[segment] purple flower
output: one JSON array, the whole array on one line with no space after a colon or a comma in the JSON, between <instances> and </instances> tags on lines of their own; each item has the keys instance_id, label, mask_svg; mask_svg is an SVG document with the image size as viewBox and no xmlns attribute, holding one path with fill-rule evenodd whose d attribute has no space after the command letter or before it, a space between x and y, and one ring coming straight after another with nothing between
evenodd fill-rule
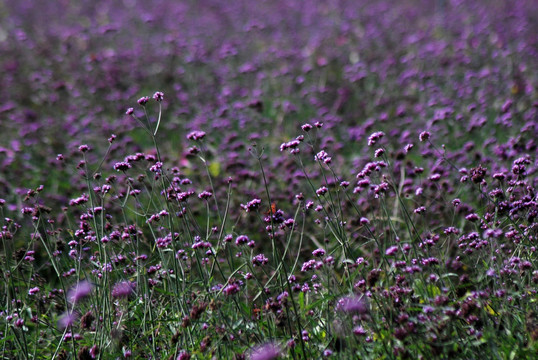
<instances>
[{"instance_id":1,"label":"purple flower","mask_svg":"<svg viewBox=\"0 0 538 360\"><path fill-rule=\"evenodd\" d=\"M239 292L240 290L240 286L237 284L235 283L227 285L222 291L225 292L223 293L229 296L233 295Z\"/></svg>"},{"instance_id":2,"label":"purple flower","mask_svg":"<svg viewBox=\"0 0 538 360\"><path fill-rule=\"evenodd\" d=\"M210 198L213 194L211 192L207 191L205 191L201 192L198 196L198 198L206 200Z\"/></svg>"},{"instance_id":3,"label":"purple flower","mask_svg":"<svg viewBox=\"0 0 538 360\"><path fill-rule=\"evenodd\" d=\"M131 165L127 162L117 162L119 163L115 163L113 167L115 169L113 170L121 171L125 171L131 168Z\"/></svg>"},{"instance_id":4,"label":"purple flower","mask_svg":"<svg viewBox=\"0 0 538 360\"><path fill-rule=\"evenodd\" d=\"M90 151L90 147L88 145L82 144L84 145L80 145L78 148L79 151L84 153Z\"/></svg>"},{"instance_id":5,"label":"purple flower","mask_svg":"<svg viewBox=\"0 0 538 360\"><path fill-rule=\"evenodd\" d=\"M300 141L296 139L295 139L288 142L282 143L280 146L280 150L281 152L287 149L291 149L291 151L298 150L298 146L300 145Z\"/></svg>"},{"instance_id":6,"label":"purple flower","mask_svg":"<svg viewBox=\"0 0 538 360\"><path fill-rule=\"evenodd\" d=\"M236 245L241 245L246 244L249 240L248 236L244 235L241 235L237 237L235 241Z\"/></svg>"},{"instance_id":7,"label":"purple flower","mask_svg":"<svg viewBox=\"0 0 538 360\"><path fill-rule=\"evenodd\" d=\"M385 254L388 256L394 255L398 250L398 246L393 246L389 247L386 251Z\"/></svg>"},{"instance_id":8,"label":"purple flower","mask_svg":"<svg viewBox=\"0 0 538 360\"><path fill-rule=\"evenodd\" d=\"M89 352L92 357L92 358L96 358L99 353L99 347L98 349L97 345L96 345L92 346L92 347Z\"/></svg>"},{"instance_id":9,"label":"purple flower","mask_svg":"<svg viewBox=\"0 0 538 360\"><path fill-rule=\"evenodd\" d=\"M78 317L77 313L73 312L67 312L62 315L62 316L58 321L58 326L60 329L64 329L70 326L75 322Z\"/></svg>"},{"instance_id":10,"label":"purple flower","mask_svg":"<svg viewBox=\"0 0 538 360\"><path fill-rule=\"evenodd\" d=\"M252 258L252 264L255 266L260 266L264 265L268 263L268 258L263 254L258 254Z\"/></svg>"},{"instance_id":11,"label":"purple flower","mask_svg":"<svg viewBox=\"0 0 538 360\"><path fill-rule=\"evenodd\" d=\"M374 155L375 158L378 158L382 156L385 152L386 151L382 148L378 148L380 149L375 150Z\"/></svg>"},{"instance_id":12,"label":"purple flower","mask_svg":"<svg viewBox=\"0 0 538 360\"><path fill-rule=\"evenodd\" d=\"M29 295L33 295L37 294L40 290L38 287L34 287L34 288L29 289L28 293Z\"/></svg>"},{"instance_id":13,"label":"purple flower","mask_svg":"<svg viewBox=\"0 0 538 360\"><path fill-rule=\"evenodd\" d=\"M153 98L155 101L159 102L163 101L164 97L164 93L159 91L158 91L154 93Z\"/></svg>"},{"instance_id":14,"label":"purple flower","mask_svg":"<svg viewBox=\"0 0 538 360\"><path fill-rule=\"evenodd\" d=\"M308 261L307 261L304 263L303 264L301 270L303 272L309 271L315 268L317 261L313 259Z\"/></svg>"},{"instance_id":15,"label":"purple flower","mask_svg":"<svg viewBox=\"0 0 538 360\"><path fill-rule=\"evenodd\" d=\"M419 139L422 143L423 142L429 139L431 134L429 132L425 131L424 131L419 134Z\"/></svg>"},{"instance_id":16,"label":"purple flower","mask_svg":"<svg viewBox=\"0 0 538 360\"><path fill-rule=\"evenodd\" d=\"M143 96L145 97L142 97L137 101L139 105L144 106L149 102L150 98L147 96Z\"/></svg>"},{"instance_id":17,"label":"purple flower","mask_svg":"<svg viewBox=\"0 0 538 360\"><path fill-rule=\"evenodd\" d=\"M258 209L261 204L261 199L259 199L255 198L246 204L240 204L240 207L246 211L246 212L250 212Z\"/></svg>"},{"instance_id":18,"label":"purple flower","mask_svg":"<svg viewBox=\"0 0 538 360\"><path fill-rule=\"evenodd\" d=\"M192 131L187 135L187 139L196 141L198 140L202 140L206 135L207 134L203 131Z\"/></svg>"},{"instance_id":19,"label":"purple flower","mask_svg":"<svg viewBox=\"0 0 538 360\"><path fill-rule=\"evenodd\" d=\"M423 206L416 208L414 211L415 214L421 214L426 212L426 207Z\"/></svg>"},{"instance_id":20,"label":"purple flower","mask_svg":"<svg viewBox=\"0 0 538 360\"><path fill-rule=\"evenodd\" d=\"M312 253L313 256L318 257L323 257L326 253L324 249L319 248L315 250Z\"/></svg>"},{"instance_id":21,"label":"purple flower","mask_svg":"<svg viewBox=\"0 0 538 360\"><path fill-rule=\"evenodd\" d=\"M383 132L379 131L380 132L375 132L370 135L368 139L368 146L372 146L380 139L385 135Z\"/></svg>"},{"instance_id":22,"label":"purple flower","mask_svg":"<svg viewBox=\"0 0 538 360\"><path fill-rule=\"evenodd\" d=\"M279 358L281 355L281 350L277 344L271 343L267 343L256 347L253 349L250 355L250 360L271 360Z\"/></svg>"},{"instance_id":23,"label":"purple flower","mask_svg":"<svg viewBox=\"0 0 538 360\"><path fill-rule=\"evenodd\" d=\"M348 313L352 313L365 314L368 310L366 302L363 298L355 295L351 296L345 297L338 300L337 309L342 312Z\"/></svg>"},{"instance_id":24,"label":"purple flower","mask_svg":"<svg viewBox=\"0 0 538 360\"><path fill-rule=\"evenodd\" d=\"M367 334L367 331L361 326L355 326L357 327L353 328L353 332L354 334L359 336L363 336Z\"/></svg>"},{"instance_id":25,"label":"purple flower","mask_svg":"<svg viewBox=\"0 0 538 360\"><path fill-rule=\"evenodd\" d=\"M434 307L428 305L423 308L423 312L427 314L434 312Z\"/></svg>"},{"instance_id":26,"label":"purple flower","mask_svg":"<svg viewBox=\"0 0 538 360\"><path fill-rule=\"evenodd\" d=\"M192 357L191 356L188 352L184 351L181 351L178 356L176 360L188 360Z\"/></svg>"},{"instance_id":27,"label":"purple flower","mask_svg":"<svg viewBox=\"0 0 538 360\"><path fill-rule=\"evenodd\" d=\"M156 173L160 173L163 165L163 163L158 161L153 165L151 166L149 170L152 172Z\"/></svg>"},{"instance_id":28,"label":"purple flower","mask_svg":"<svg viewBox=\"0 0 538 360\"><path fill-rule=\"evenodd\" d=\"M501 110L501 112L504 113L508 112L510 109L513 103L511 99L509 99L502 105Z\"/></svg>"},{"instance_id":29,"label":"purple flower","mask_svg":"<svg viewBox=\"0 0 538 360\"><path fill-rule=\"evenodd\" d=\"M314 160L318 161L322 161L327 164L329 164L332 160L332 158L323 150L319 151L314 157Z\"/></svg>"},{"instance_id":30,"label":"purple flower","mask_svg":"<svg viewBox=\"0 0 538 360\"><path fill-rule=\"evenodd\" d=\"M76 303L86 297L89 296L93 288L92 284L85 280L80 282L68 292L68 296L67 296L70 302L75 303Z\"/></svg>"},{"instance_id":31,"label":"purple flower","mask_svg":"<svg viewBox=\"0 0 538 360\"><path fill-rule=\"evenodd\" d=\"M479 218L479 216L475 213L470 213L472 214L468 214L465 218L467 219L465 220L471 221L473 222L478 220Z\"/></svg>"},{"instance_id":32,"label":"purple flower","mask_svg":"<svg viewBox=\"0 0 538 360\"><path fill-rule=\"evenodd\" d=\"M112 294L112 297L119 298L126 298L128 297L134 292L135 284L129 281L122 281L115 284L111 294Z\"/></svg>"}]
</instances>

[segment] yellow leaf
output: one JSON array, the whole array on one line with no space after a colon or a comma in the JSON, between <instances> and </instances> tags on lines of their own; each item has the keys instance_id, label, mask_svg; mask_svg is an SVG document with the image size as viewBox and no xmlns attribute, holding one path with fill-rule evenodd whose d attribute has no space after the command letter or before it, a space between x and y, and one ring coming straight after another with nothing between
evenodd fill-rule
<instances>
[{"instance_id":1,"label":"yellow leaf","mask_svg":"<svg viewBox=\"0 0 538 360\"><path fill-rule=\"evenodd\" d=\"M439 287L435 286L430 284L429 286L428 284L428 288L429 294L433 297L434 297L441 294Z\"/></svg>"},{"instance_id":2,"label":"yellow leaf","mask_svg":"<svg viewBox=\"0 0 538 360\"><path fill-rule=\"evenodd\" d=\"M208 166L210 174L215 177L219 175L220 173L220 163L218 162L212 162L211 164L210 162L209 168Z\"/></svg>"},{"instance_id":3,"label":"yellow leaf","mask_svg":"<svg viewBox=\"0 0 538 360\"><path fill-rule=\"evenodd\" d=\"M491 315L496 316L498 316L498 313L497 313L491 308L489 304L485 306L486 311Z\"/></svg>"}]
</instances>

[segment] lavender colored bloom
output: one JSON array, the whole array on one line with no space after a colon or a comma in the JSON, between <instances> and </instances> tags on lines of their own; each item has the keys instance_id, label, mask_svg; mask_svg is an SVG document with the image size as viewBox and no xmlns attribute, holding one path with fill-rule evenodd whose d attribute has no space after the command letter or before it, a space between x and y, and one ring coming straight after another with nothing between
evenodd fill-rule
<instances>
[{"instance_id":1,"label":"lavender colored bloom","mask_svg":"<svg viewBox=\"0 0 538 360\"><path fill-rule=\"evenodd\" d=\"M424 131L419 134L419 139L422 143L423 142L429 139L431 134L429 132L425 131Z\"/></svg>"},{"instance_id":2,"label":"lavender colored bloom","mask_svg":"<svg viewBox=\"0 0 538 360\"><path fill-rule=\"evenodd\" d=\"M229 296L233 295L239 292L240 290L240 286L237 284L235 283L227 285L222 291L225 294Z\"/></svg>"},{"instance_id":3,"label":"lavender colored bloom","mask_svg":"<svg viewBox=\"0 0 538 360\"><path fill-rule=\"evenodd\" d=\"M323 257L325 254L326 253L324 249L319 248L315 250L312 253L313 256L318 257Z\"/></svg>"},{"instance_id":4,"label":"lavender colored bloom","mask_svg":"<svg viewBox=\"0 0 538 360\"><path fill-rule=\"evenodd\" d=\"M235 241L236 245L241 245L246 244L249 240L248 236L244 235L241 235L237 237Z\"/></svg>"},{"instance_id":5,"label":"lavender colored bloom","mask_svg":"<svg viewBox=\"0 0 538 360\"><path fill-rule=\"evenodd\" d=\"M268 263L268 258L263 254L258 254L252 258L252 264L255 266L260 266L264 265Z\"/></svg>"},{"instance_id":6,"label":"lavender colored bloom","mask_svg":"<svg viewBox=\"0 0 538 360\"><path fill-rule=\"evenodd\" d=\"M75 303L76 303L88 296L89 296L93 288L93 285L88 281L85 280L80 282L74 287L69 291L67 297L70 302Z\"/></svg>"},{"instance_id":7,"label":"lavender colored bloom","mask_svg":"<svg viewBox=\"0 0 538 360\"><path fill-rule=\"evenodd\" d=\"M377 143L377 141L383 137L385 135L384 132L378 131L380 132L375 132L370 135L368 139L368 146L372 146Z\"/></svg>"},{"instance_id":8,"label":"lavender colored bloom","mask_svg":"<svg viewBox=\"0 0 538 360\"><path fill-rule=\"evenodd\" d=\"M152 172L156 173L160 173L163 165L163 163L158 161L153 165L151 166L149 170Z\"/></svg>"},{"instance_id":9,"label":"lavender colored bloom","mask_svg":"<svg viewBox=\"0 0 538 360\"><path fill-rule=\"evenodd\" d=\"M426 207L422 206L421 207L417 207L419 208L414 209L414 213L417 214L421 214L426 212Z\"/></svg>"},{"instance_id":10,"label":"lavender colored bloom","mask_svg":"<svg viewBox=\"0 0 538 360\"><path fill-rule=\"evenodd\" d=\"M363 297L358 296L354 295L352 296L345 297L338 300L337 309L338 310L345 313L351 313L364 314L368 312L367 304Z\"/></svg>"},{"instance_id":11,"label":"lavender colored bloom","mask_svg":"<svg viewBox=\"0 0 538 360\"><path fill-rule=\"evenodd\" d=\"M316 260L312 260L314 259L307 261L302 265L301 271L304 272L312 270L315 266L316 264Z\"/></svg>"},{"instance_id":12,"label":"lavender colored bloom","mask_svg":"<svg viewBox=\"0 0 538 360\"><path fill-rule=\"evenodd\" d=\"M473 222L478 220L479 218L479 216L475 213L470 213L472 214L468 214L465 218L467 219L465 220L471 221Z\"/></svg>"},{"instance_id":13,"label":"lavender colored bloom","mask_svg":"<svg viewBox=\"0 0 538 360\"><path fill-rule=\"evenodd\" d=\"M502 105L501 109L501 113L505 113L509 111L513 103L511 99L509 99Z\"/></svg>"},{"instance_id":14,"label":"lavender colored bloom","mask_svg":"<svg viewBox=\"0 0 538 360\"><path fill-rule=\"evenodd\" d=\"M159 91L158 91L154 93L153 98L155 101L159 102L163 101L164 97L164 93Z\"/></svg>"},{"instance_id":15,"label":"lavender colored bloom","mask_svg":"<svg viewBox=\"0 0 538 360\"><path fill-rule=\"evenodd\" d=\"M495 173L491 176L494 178L500 181L504 181L502 180L506 179L506 175L504 173L500 172L499 173Z\"/></svg>"},{"instance_id":16,"label":"lavender colored bloom","mask_svg":"<svg viewBox=\"0 0 538 360\"><path fill-rule=\"evenodd\" d=\"M281 355L281 350L279 346L273 343L268 343L255 347L250 354L250 360L271 360L279 358Z\"/></svg>"},{"instance_id":17,"label":"lavender colored bloom","mask_svg":"<svg viewBox=\"0 0 538 360\"><path fill-rule=\"evenodd\" d=\"M90 356L92 356L92 358L96 358L98 356L99 352L99 347L98 349L97 345L94 345L90 350Z\"/></svg>"},{"instance_id":18,"label":"lavender colored bloom","mask_svg":"<svg viewBox=\"0 0 538 360\"><path fill-rule=\"evenodd\" d=\"M280 150L281 152L287 149L296 150L298 150L298 146L300 145L300 141L296 139L283 143L280 145Z\"/></svg>"},{"instance_id":19,"label":"lavender colored bloom","mask_svg":"<svg viewBox=\"0 0 538 360\"><path fill-rule=\"evenodd\" d=\"M139 98L137 102L138 102L139 105L144 106L149 102L150 98L148 96L144 96L144 97Z\"/></svg>"},{"instance_id":20,"label":"lavender colored bloom","mask_svg":"<svg viewBox=\"0 0 538 360\"><path fill-rule=\"evenodd\" d=\"M29 289L28 294L30 295L34 295L38 293L40 291L39 287L36 287Z\"/></svg>"},{"instance_id":21,"label":"lavender colored bloom","mask_svg":"<svg viewBox=\"0 0 538 360\"><path fill-rule=\"evenodd\" d=\"M206 135L207 134L203 131L192 131L187 135L187 139L196 141L198 140L202 140Z\"/></svg>"},{"instance_id":22,"label":"lavender colored bloom","mask_svg":"<svg viewBox=\"0 0 538 360\"><path fill-rule=\"evenodd\" d=\"M125 162L117 162L119 163L115 163L113 167L115 169L113 170L121 171L125 171L131 168L131 166L129 163Z\"/></svg>"},{"instance_id":23,"label":"lavender colored bloom","mask_svg":"<svg viewBox=\"0 0 538 360\"><path fill-rule=\"evenodd\" d=\"M353 332L354 334L359 336L363 336L367 334L367 331L361 326L357 326L353 328Z\"/></svg>"},{"instance_id":24,"label":"lavender colored bloom","mask_svg":"<svg viewBox=\"0 0 538 360\"><path fill-rule=\"evenodd\" d=\"M428 305L423 308L423 312L427 314L432 313L435 309L431 306Z\"/></svg>"},{"instance_id":25,"label":"lavender colored bloom","mask_svg":"<svg viewBox=\"0 0 538 360\"><path fill-rule=\"evenodd\" d=\"M257 199L257 198L252 200L246 204L240 204L240 207L246 211L247 212L249 212L257 210L261 204L261 199Z\"/></svg>"},{"instance_id":26,"label":"lavender colored bloom","mask_svg":"<svg viewBox=\"0 0 538 360\"><path fill-rule=\"evenodd\" d=\"M205 191L201 192L198 196L198 198L206 200L210 198L213 194L211 192L207 191Z\"/></svg>"},{"instance_id":27,"label":"lavender colored bloom","mask_svg":"<svg viewBox=\"0 0 538 360\"><path fill-rule=\"evenodd\" d=\"M378 158L382 156L385 152L386 151L382 148L378 148L380 149L375 150L374 155L375 158Z\"/></svg>"},{"instance_id":28,"label":"lavender colored bloom","mask_svg":"<svg viewBox=\"0 0 538 360\"><path fill-rule=\"evenodd\" d=\"M129 281L122 281L115 284L112 290L112 297L119 298L125 298L129 297L132 293L134 293L135 284Z\"/></svg>"},{"instance_id":29,"label":"lavender colored bloom","mask_svg":"<svg viewBox=\"0 0 538 360\"><path fill-rule=\"evenodd\" d=\"M60 329L64 329L68 327L73 325L73 323L77 320L78 316L77 313L73 312L67 312L62 315L62 316L58 321L58 326Z\"/></svg>"},{"instance_id":30,"label":"lavender colored bloom","mask_svg":"<svg viewBox=\"0 0 538 360\"><path fill-rule=\"evenodd\" d=\"M188 352L184 351L181 351L178 356L176 360L188 360L192 357L191 356Z\"/></svg>"},{"instance_id":31,"label":"lavender colored bloom","mask_svg":"<svg viewBox=\"0 0 538 360\"><path fill-rule=\"evenodd\" d=\"M394 255L398 250L398 246L393 246L389 247L386 251L385 254L388 256Z\"/></svg>"},{"instance_id":32,"label":"lavender colored bloom","mask_svg":"<svg viewBox=\"0 0 538 360\"><path fill-rule=\"evenodd\" d=\"M314 157L314 160L318 161L322 161L327 164L330 164L332 160L332 159L328 154L328 153L323 150L319 151Z\"/></svg>"},{"instance_id":33,"label":"lavender colored bloom","mask_svg":"<svg viewBox=\"0 0 538 360\"><path fill-rule=\"evenodd\" d=\"M84 144L82 146L81 144L78 148L79 151L84 153L89 151L91 150L89 146Z\"/></svg>"}]
</instances>

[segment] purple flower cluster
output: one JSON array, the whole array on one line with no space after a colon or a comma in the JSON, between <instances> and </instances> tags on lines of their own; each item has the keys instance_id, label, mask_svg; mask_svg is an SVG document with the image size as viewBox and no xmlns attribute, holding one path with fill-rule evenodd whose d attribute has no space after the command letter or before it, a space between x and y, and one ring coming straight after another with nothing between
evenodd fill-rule
<instances>
[{"instance_id":1,"label":"purple flower cluster","mask_svg":"<svg viewBox=\"0 0 538 360\"><path fill-rule=\"evenodd\" d=\"M0 135L0 238L3 246L0 267L10 293L0 318L3 357L12 358L33 348L37 357L54 350L58 358L97 358L99 351L115 358L141 358L149 348L153 358L227 357L261 359L290 358L496 358L506 348L514 358L528 358L538 337L535 303L538 274L536 267L538 110L536 92L536 1L388 1L186 1L151 7L141 1L39 2L7 0L2 6L4 16L0 32L0 116L3 120ZM285 351L274 339L287 339Z\"/></svg>"}]
</instances>

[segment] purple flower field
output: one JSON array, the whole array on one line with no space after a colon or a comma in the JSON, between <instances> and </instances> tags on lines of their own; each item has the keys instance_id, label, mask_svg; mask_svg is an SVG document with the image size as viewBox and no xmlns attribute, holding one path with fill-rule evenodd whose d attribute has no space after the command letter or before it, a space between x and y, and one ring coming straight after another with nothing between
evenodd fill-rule
<instances>
[{"instance_id":1,"label":"purple flower field","mask_svg":"<svg viewBox=\"0 0 538 360\"><path fill-rule=\"evenodd\" d=\"M538 351L538 7L537 1L390 0L124 1L4 0L0 8L0 359L253 359L534 359Z\"/></svg>"}]
</instances>

